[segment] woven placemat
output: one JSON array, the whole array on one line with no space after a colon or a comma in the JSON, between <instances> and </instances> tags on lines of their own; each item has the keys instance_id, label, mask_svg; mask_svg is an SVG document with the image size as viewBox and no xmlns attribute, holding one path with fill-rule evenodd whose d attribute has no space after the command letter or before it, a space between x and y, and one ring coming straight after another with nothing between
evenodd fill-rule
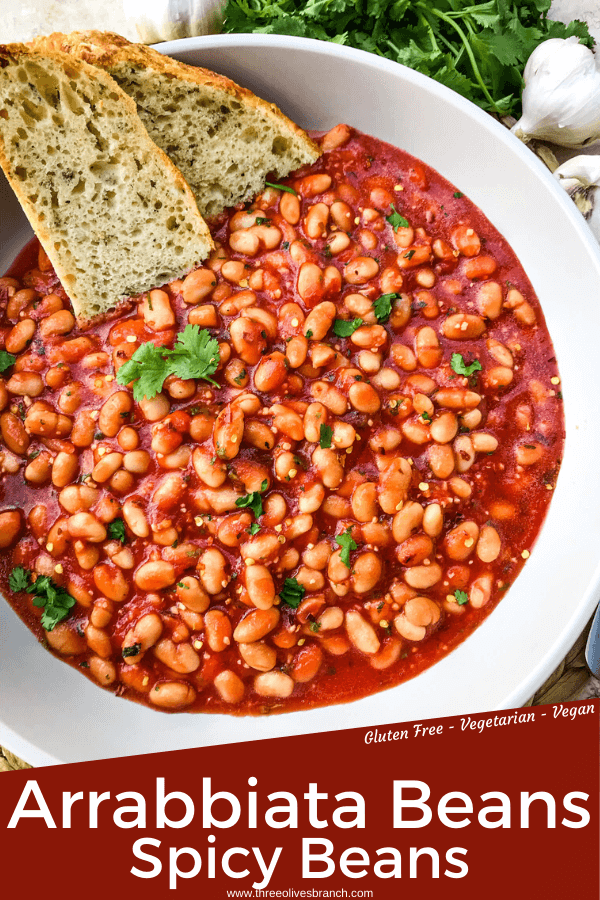
<instances>
[{"instance_id":1,"label":"woven placemat","mask_svg":"<svg viewBox=\"0 0 600 900\"><path fill-rule=\"evenodd\" d=\"M591 621L563 661L536 693L524 706L552 704L578 699L581 695L585 697L600 696L600 681L591 677L585 661L585 646L591 623ZM6 749L0 746L0 772L14 771L31 768L31 766Z\"/></svg>"}]
</instances>

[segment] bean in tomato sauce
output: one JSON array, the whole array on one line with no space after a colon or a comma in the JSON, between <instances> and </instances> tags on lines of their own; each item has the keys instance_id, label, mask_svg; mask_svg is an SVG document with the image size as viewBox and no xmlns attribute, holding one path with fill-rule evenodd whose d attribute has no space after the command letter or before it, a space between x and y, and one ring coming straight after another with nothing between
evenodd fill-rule
<instances>
[{"instance_id":1,"label":"bean in tomato sauce","mask_svg":"<svg viewBox=\"0 0 600 900\"><path fill-rule=\"evenodd\" d=\"M69 301L42 248L32 243L0 283L0 465L0 584L15 610L50 650L113 692L163 710L250 713L301 709L363 697L416 675L458 645L497 604L530 554L556 484L564 437L560 376L540 305L511 247L468 198L420 160L342 124L318 138L324 151L320 160L211 223L216 251L188 276L133 299L119 315L87 328L77 326ZM213 352L207 378L168 374L158 392L145 397L117 373L145 345L168 352L190 324Z\"/></svg>"}]
</instances>

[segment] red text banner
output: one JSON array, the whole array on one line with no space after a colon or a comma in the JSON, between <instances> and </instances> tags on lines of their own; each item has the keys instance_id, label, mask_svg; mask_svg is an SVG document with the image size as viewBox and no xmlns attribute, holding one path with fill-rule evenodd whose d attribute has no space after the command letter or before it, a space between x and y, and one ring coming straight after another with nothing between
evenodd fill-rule
<instances>
[{"instance_id":1,"label":"red text banner","mask_svg":"<svg viewBox=\"0 0 600 900\"><path fill-rule=\"evenodd\" d=\"M243 897L371 897L376 899L444 896L444 900L505 897L598 898L599 821L598 723L599 701L573 703L158 754L16 772L1 778L0 811L3 833L3 885L5 896L31 896L57 887L68 896L105 899L108 891L153 898L173 896L212 898Z\"/></svg>"}]
</instances>

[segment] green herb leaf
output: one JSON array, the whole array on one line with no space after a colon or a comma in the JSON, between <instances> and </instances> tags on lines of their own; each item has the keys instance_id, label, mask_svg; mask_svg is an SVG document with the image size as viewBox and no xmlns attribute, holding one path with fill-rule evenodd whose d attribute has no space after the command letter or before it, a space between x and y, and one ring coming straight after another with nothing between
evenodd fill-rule
<instances>
[{"instance_id":1,"label":"green herb leaf","mask_svg":"<svg viewBox=\"0 0 600 900\"><path fill-rule=\"evenodd\" d=\"M122 657L125 658L137 656L141 651L142 648L140 643L136 643L127 647L122 647Z\"/></svg>"},{"instance_id":2,"label":"green herb leaf","mask_svg":"<svg viewBox=\"0 0 600 900\"><path fill-rule=\"evenodd\" d=\"M387 322L391 314L393 301L400 298L400 294L396 293L386 293L388 294L383 294L374 301L374 311L377 318L378 322L383 323Z\"/></svg>"},{"instance_id":3,"label":"green herb leaf","mask_svg":"<svg viewBox=\"0 0 600 900\"><path fill-rule=\"evenodd\" d=\"M253 536L260 531L260 525L257 524L259 523L252 523L247 530L248 533Z\"/></svg>"},{"instance_id":4,"label":"green herb leaf","mask_svg":"<svg viewBox=\"0 0 600 900\"><path fill-rule=\"evenodd\" d=\"M212 337L206 329L201 329L196 325L187 325L183 332L178 335L177 340L169 356L172 374L184 380L198 378L208 381L218 387L217 382L210 377L217 369L220 359L218 341Z\"/></svg>"},{"instance_id":5,"label":"green herb leaf","mask_svg":"<svg viewBox=\"0 0 600 900\"><path fill-rule=\"evenodd\" d=\"M342 548L341 551L340 558L343 564L348 568L350 568L350 551L356 550L358 546L351 536L352 529L350 526L346 531L336 537L336 543Z\"/></svg>"},{"instance_id":6,"label":"green herb leaf","mask_svg":"<svg viewBox=\"0 0 600 900\"><path fill-rule=\"evenodd\" d=\"M127 541L125 527L123 519L119 518L116 518L107 525L107 534L110 539L119 541L123 544Z\"/></svg>"},{"instance_id":7,"label":"green herb leaf","mask_svg":"<svg viewBox=\"0 0 600 900\"><path fill-rule=\"evenodd\" d=\"M4 350L0 350L0 372L3 372L12 366L16 361L16 356L13 355Z\"/></svg>"},{"instance_id":8,"label":"green herb leaf","mask_svg":"<svg viewBox=\"0 0 600 900\"><path fill-rule=\"evenodd\" d=\"M468 594L464 591L458 589L454 591L454 596L458 604L459 605L463 605L467 603L469 598L468 599Z\"/></svg>"},{"instance_id":9,"label":"green herb leaf","mask_svg":"<svg viewBox=\"0 0 600 900\"><path fill-rule=\"evenodd\" d=\"M337 319L334 321L333 330L336 335L340 337L350 337L363 323L363 319L359 318L356 318L352 320L347 320Z\"/></svg>"},{"instance_id":10,"label":"green herb leaf","mask_svg":"<svg viewBox=\"0 0 600 900\"><path fill-rule=\"evenodd\" d=\"M457 191L453 193L454 198L455 198L459 199L463 197L463 193L459 192L461 191Z\"/></svg>"},{"instance_id":11,"label":"green herb leaf","mask_svg":"<svg viewBox=\"0 0 600 900\"><path fill-rule=\"evenodd\" d=\"M286 192L292 193L297 197L297 193L292 187L276 183L272 183L265 181L265 185L272 188Z\"/></svg>"},{"instance_id":12,"label":"green herb leaf","mask_svg":"<svg viewBox=\"0 0 600 900\"><path fill-rule=\"evenodd\" d=\"M133 394L136 401L153 398L161 391L165 380L171 374L183 379L201 378L217 386L219 385L210 377L216 370L220 359L218 343L205 328L201 330L197 325L187 325L183 332L178 335L176 343L172 349L163 346L158 347L151 342L140 345L130 359L117 372L116 380L119 385L127 385L133 381Z\"/></svg>"},{"instance_id":13,"label":"green herb leaf","mask_svg":"<svg viewBox=\"0 0 600 900\"><path fill-rule=\"evenodd\" d=\"M454 372L460 375L467 376L471 376L473 373L482 369L481 363L477 360L473 361L471 364L467 365L461 353L456 353L452 353L450 365Z\"/></svg>"},{"instance_id":14,"label":"green herb leaf","mask_svg":"<svg viewBox=\"0 0 600 900\"><path fill-rule=\"evenodd\" d=\"M28 591L30 580L30 572L22 567L14 567L9 575L9 586L12 591L16 593Z\"/></svg>"},{"instance_id":15,"label":"green herb leaf","mask_svg":"<svg viewBox=\"0 0 600 900\"><path fill-rule=\"evenodd\" d=\"M304 587L294 578L286 578L283 586L279 593L281 601L293 608L297 608L300 604L306 592Z\"/></svg>"},{"instance_id":16,"label":"green herb leaf","mask_svg":"<svg viewBox=\"0 0 600 900\"><path fill-rule=\"evenodd\" d=\"M140 345L130 359L120 367L116 376L117 384L126 385L133 381L133 396L136 401L140 401L145 398L151 400L161 391L165 380L171 372L168 359L165 354L166 348L156 346L150 342Z\"/></svg>"},{"instance_id":17,"label":"green herb leaf","mask_svg":"<svg viewBox=\"0 0 600 900\"><path fill-rule=\"evenodd\" d=\"M257 217L255 220L255 224L260 226L261 225L268 227L271 227L272 223L272 219L265 217Z\"/></svg>"},{"instance_id":18,"label":"green herb leaf","mask_svg":"<svg viewBox=\"0 0 600 900\"><path fill-rule=\"evenodd\" d=\"M392 213L386 217L386 221L392 226L394 231L397 232L400 227L408 227L409 223L407 219L400 215L395 208L394 204L391 204Z\"/></svg>"},{"instance_id":19,"label":"green herb leaf","mask_svg":"<svg viewBox=\"0 0 600 900\"><path fill-rule=\"evenodd\" d=\"M54 583L49 576L39 576L36 581L26 588L27 592L34 596L33 605L43 609L41 624L45 631L51 631L60 622L67 618L71 609L76 603L75 599L62 587Z\"/></svg>"},{"instance_id":20,"label":"green herb leaf","mask_svg":"<svg viewBox=\"0 0 600 900\"><path fill-rule=\"evenodd\" d=\"M321 623L314 621L313 621L309 623L309 627L310 631L314 633L318 633L321 627Z\"/></svg>"},{"instance_id":21,"label":"green herb leaf","mask_svg":"<svg viewBox=\"0 0 600 900\"><path fill-rule=\"evenodd\" d=\"M465 4L455 0L374 0L358 3L354 0L229 0L225 4L223 31L233 33L284 34L335 42L376 54L415 69L458 92L482 108L498 113L520 115L523 68L536 45L549 38L565 38L574 35L589 48L594 45L586 24L577 20L566 25L548 18L551 0L480 0Z\"/></svg>"},{"instance_id":22,"label":"green herb leaf","mask_svg":"<svg viewBox=\"0 0 600 900\"><path fill-rule=\"evenodd\" d=\"M332 443L332 439L333 431L332 427L325 425L320 425L320 435L319 442L321 448L330 448Z\"/></svg>"},{"instance_id":23,"label":"green herb leaf","mask_svg":"<svg viewBox=\"0 0 600 900\"><path fill-rule=\"evenodd\" d=\"M261 494L267 489L268 481L264 480L261 485L260 491L256 491L249 493L244 496L237 499L236 502L236 506L240 508L250 508L253 512L256 518L259 518L263 513L262 499Z\"/></svg>"}]
</instances>

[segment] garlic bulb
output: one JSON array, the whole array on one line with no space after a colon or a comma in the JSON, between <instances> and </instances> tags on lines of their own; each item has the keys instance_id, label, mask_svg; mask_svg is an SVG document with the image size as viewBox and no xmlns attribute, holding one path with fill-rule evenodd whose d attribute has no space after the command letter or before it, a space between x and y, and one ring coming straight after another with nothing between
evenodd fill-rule
<instances>
[{"instance_id":1,"label":"garlic bulb","mask_svg":"<svg viewBox=\"0 0 600 900\"><path fill-rule=\"evenodd\" d=\"M593 156L581 155L572 158L560 165L553 173L562 186L566 190L585 217L589 218L594 208L594 189L600 185L600 155Z\"/></svg>"},{"instance_id":2,"label":"garlic bulb","mask_svg":"<svg viewBox=\"0 0 600 900\"><path fill-rule=\"evenodd\" d=\"M525 87L522 94L523 116L511 129L516 136L525 141L536 138L569 147L581 147L600 141L600 72L596 68L594 56L590 50L580 43L576 37L565 39L550 39L540 44L529 57L524 73Z\"/></svg>"},{"instance_id":3,"label":"garlic bulb","mask_svg":"<svg viewBox=\"0 0 600 900\"><path fill-rule=\"evenodd\" d=\"M123 0L123 8L126 16L136 28L141 41L148 44L194 36L219 33L223 19L222 12L226 0Z\"/></svg>"}]
</instances>

